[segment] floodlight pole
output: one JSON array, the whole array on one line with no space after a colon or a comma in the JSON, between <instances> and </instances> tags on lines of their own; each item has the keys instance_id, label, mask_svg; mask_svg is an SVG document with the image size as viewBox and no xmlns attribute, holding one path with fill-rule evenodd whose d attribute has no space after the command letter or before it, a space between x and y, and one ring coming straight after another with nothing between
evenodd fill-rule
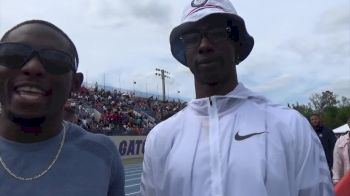
<instances>
[{"instance_id":1,"label":"floodlight pole","mask_svg":"<svg viewBox=\"0 0 350 196\"><path fill-rule=\"evenodd\" d=\"M156 76L160 76L162 80L162 84L163 96L163 102L165 102L166 98L165 93L166 95L165 91L166 93L165 88L165 78L171 78L169 77L170 73L169 72L163 69L160 69L156 68L156 72L155 74Z\"/></svg>"}]
</instances>

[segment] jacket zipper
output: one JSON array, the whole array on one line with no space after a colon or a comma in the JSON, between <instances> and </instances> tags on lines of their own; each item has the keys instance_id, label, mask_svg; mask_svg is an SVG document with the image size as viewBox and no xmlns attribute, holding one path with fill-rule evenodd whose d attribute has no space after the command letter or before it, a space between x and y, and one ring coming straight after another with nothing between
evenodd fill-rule
<instances>
[{"instance_id":1,"label":"jacket zipper","mask_svg":"<svg viewBox=\"0 0 350 196\"><path fill-rule=\"evenodd\" d=\"M212 196L223 196L222 178L220 154L221 154L220 149L220 134L218 113L217 108L216 101L215 97L209 97L209 105L208 109L209 123L209 141L210 157L211 175L210 175L212 183L211 184L211 190Z\"/></svg>"}]
</instances>

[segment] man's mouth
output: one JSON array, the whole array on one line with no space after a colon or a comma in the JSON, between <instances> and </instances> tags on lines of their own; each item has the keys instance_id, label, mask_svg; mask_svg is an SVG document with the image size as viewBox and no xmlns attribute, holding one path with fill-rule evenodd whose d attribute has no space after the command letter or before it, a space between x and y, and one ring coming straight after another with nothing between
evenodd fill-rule
<instances>
[{"instance_id":1,"label":"man's mouth","mask_svg":"<svg viewBox=\"0 0 350 196\"><path fill-rule=\"evenodd\" d=\"M207 61L209 62L205 62L198 64L201 66L206 66L204 67L213 66L216 64L216 61Z\"/></svg>"},{"instance_id":2,"label":"man's mouth","mask_svg":"<svg viewBox=\"0 0 350 196\"><path fill-rule=\"evenodd\" d=\"M209 58L207 59L198 60L196 63L196 64L201 65L209 64L216 63L220 61L220 58Z\"/></svg>"},{"instance_id":3,"label":"man's mouth","mask_svg":"<svg viewBox=\"0 0 350 196\"><path fill-rule=\"evenodd\" d=\"M213 59L210 59L206 60L198 61L197 64L209 64L213 62L215 62L215 60Z\"/></svg>"},{"instance_id":4,"label":"man's mouth","mask_svg":"<svg viewBox=\"0 0 350 196\"><path fill-rule=\"evenodd\" d=\"M26 85L23 85L15 87L15 93L16 93L21 97L27 100L31 100L33 101L38 100L49 95L50 93L50 91L47 91L42 88L37 86Z\"/></svg>"},{"instance_id":5,"label":"man's mouth","mask_svg":"<svg viewBox=\"0 0 350 196\"><path fill-rule=\"evenodd\" d=\"M208 71L213 69L217 69L220 64L220 59L218 58L213 58L209 59L205 59L198 61L197 62L197 66L199 69Z\"/></svg>"}]
</instances>

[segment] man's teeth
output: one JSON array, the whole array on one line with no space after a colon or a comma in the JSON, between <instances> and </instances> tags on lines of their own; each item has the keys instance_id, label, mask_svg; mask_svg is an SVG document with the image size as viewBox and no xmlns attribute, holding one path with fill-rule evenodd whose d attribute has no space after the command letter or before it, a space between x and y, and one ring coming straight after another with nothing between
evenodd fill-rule
<instances>
[{"instance_id":1,"label":"man's teeth","mask_svg":"<svg viewBox=\"0 0 350 196\"><path fill-rule=\"evenodd\" d=\"M16 88L18 89L16 90L20 93L31 94L38 94L45 95L45 92L42 90L38 88L34 87L23 86L23 87Z\"/></svg>"}]
</instances>

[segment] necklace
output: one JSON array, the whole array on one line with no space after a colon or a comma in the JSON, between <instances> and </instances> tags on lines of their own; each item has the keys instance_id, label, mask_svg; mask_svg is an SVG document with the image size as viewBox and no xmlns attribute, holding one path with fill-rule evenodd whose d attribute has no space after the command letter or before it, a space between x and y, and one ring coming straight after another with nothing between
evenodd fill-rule
<instances>
[{"instance_id":1,"label":"necklace","mask_svg":"<svg viewBox=\"0 0 350 196\"><path fill-rule=\"evenodd\" d=\"M66 135L66 130L64 124L62 124L63 126L63 134L58 151L54 158L50 164L45 170L38 174L33 177L24 177L18 176L11 171L6 164L1 156L0 157L0 161L5 170L12 176L17 179L20 180L25 181L29 181L34 180L39 178L48 172L53 166L57 160L60 154L64 144Z\"/></svg>"}]
</instances>

